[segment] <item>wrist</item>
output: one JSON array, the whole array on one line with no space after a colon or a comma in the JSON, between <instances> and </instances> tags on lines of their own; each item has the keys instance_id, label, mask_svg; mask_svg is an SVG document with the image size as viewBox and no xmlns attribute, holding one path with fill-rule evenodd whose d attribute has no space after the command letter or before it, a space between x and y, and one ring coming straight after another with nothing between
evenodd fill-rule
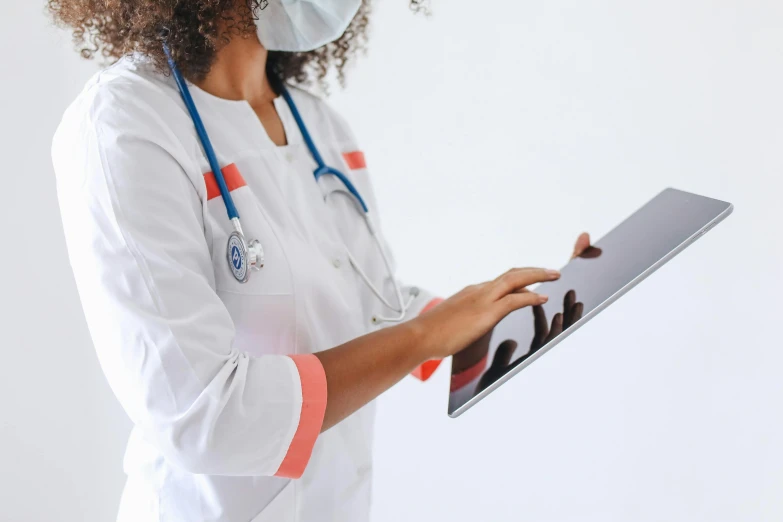
<instances>
[{"instance_id":1,"label":"wrist","mask_svg":"<svg viewBox=\"0 0 783 522\"><path fill-rule=\"evenodd\" d=\"M437 343L433 340L432 329L420 316L405 322L400 326L408 329L408 345L416 366L428 360L440 358L440 354L437 351Z\"/></svg>"},{"instance_id":2,"label":"wrist","mask_svg":"<svg viewBox=\"0 0 783 522\"><path fill-rule=\"evenodd\" d=\"M419 318L415 318L396 326L405 332L404 336L405 342L401 343L405 348L405 356L409 363L415 368L425 361L434 358L433 350L430 348L431 344L427 327Z\"/></svg>"}]
</instances>

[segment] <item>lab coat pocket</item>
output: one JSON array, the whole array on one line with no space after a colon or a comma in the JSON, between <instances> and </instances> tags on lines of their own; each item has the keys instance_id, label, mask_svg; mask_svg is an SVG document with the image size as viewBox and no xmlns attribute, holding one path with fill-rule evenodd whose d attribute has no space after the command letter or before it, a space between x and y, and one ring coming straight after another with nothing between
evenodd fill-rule
<instances>
[{"instance_id":1,"label":"lab coat pocket","mask_svg":"<svg viewBox=\"0 0 783 522\"><path fill-rule=\"evenodd\" d=\"M228 252L228 240L234 226L228 218L226 208L218 189L210 189L210 173L204 176L207 185L208 199L207 204L212 225L212 255L215 272L215 284L218 291L249 295L291 295L293 286L290 269L281 244L271 224L259 206L253 193L244 180L235 165L231 164L222 169L233 200L239 214L246 242L258 240L263 248L264 260L263 267L259 270L250 270L248 281L242 283L235 278L229 265Z\"/></svg>"},{"instance_id":2,"label":"lab coat pocket","mask_svg":"<svg viewBox=\"0 0 783 522\"><path fill-rule=\"evenodd\" d=\"M264 266L258 270L250 270L247 281L243 283L235 278L229 265L228 252L228 239L234 228L227 215L225 205L217 187L211 188L206 175L212 254L216 291L229 313L236 328L234 348L255 356L294 353L296 344L295 313L293 282L290 266L274 226L259 204L256 194L247 186L235 164L223 168L224 176L240 218L246 242L258 240L264 251Z\"/></svg>"}]
</instances>

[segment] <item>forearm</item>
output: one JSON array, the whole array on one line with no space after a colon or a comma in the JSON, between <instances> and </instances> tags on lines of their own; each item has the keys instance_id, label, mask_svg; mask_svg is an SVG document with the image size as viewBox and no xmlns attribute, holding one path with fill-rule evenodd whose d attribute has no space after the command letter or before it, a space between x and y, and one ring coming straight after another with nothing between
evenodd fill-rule
<instances>
[{"instance_id":1,"label":"forearm","mask_svg":"<svg viewBox=\"0 0 783 522\"><path fill-rule=\"evenodd\" d=\"M338 423L391 387L432 355L426 350L426 342L420 331L418 323L414 320L392 327L383 329L358 338L337 347L315 354L322 363L326 375L328 395L325 415L322 427L323 432Z\"/></svg>"},{"instance_id":2,"label":"forearm","mask_svg":"<svg viewBox=\"0 0 783 522\"><path fill-rule=\"evenodd\" d=\"M451 356L477 340L491 330L503 317L520 308L542 304L548 301L546 297L523 289L532 284L559 279L559 271L530 268L511 269L493 281L467 287L426 313L404 323L363 336L337 347L316 354L323 367L327 383L327 402L322 431L330 428L384 392L426 360Z\"/></svg>"}]
</instances>

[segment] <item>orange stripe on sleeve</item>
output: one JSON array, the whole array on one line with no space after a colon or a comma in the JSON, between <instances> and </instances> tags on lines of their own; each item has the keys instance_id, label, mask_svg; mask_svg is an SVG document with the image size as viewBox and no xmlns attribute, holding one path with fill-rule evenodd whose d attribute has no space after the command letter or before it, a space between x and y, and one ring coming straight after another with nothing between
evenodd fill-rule
<instances>
[{"instance_id":1,"label":"orange stripe on sleeve","mask_svg":"<svg viewBox=\"0 0 783 522\"><path fill-rule=\"evenodd\" d=\"M222 168L221 170L225 179L229 191L232 191L238 188L246 186L246 182L237 168L236 164L233 163ZM204 179L207 191L207 199L210 200L220 196L220 190L214 173L211 171L204 174Z\"/></svg>"},{"instance_id":2,"label":"orange stripe on sleeve","mask_svg":"<svg viewBox=\"0 0 783 522\"><path fill-rule=\"evenodd\" d=\"M302 404L298 427L292 440L286 455L274 476L297 479L301 477L311 456L313 448L322 426L325 413L327 398L327 385L325 373L321 362L314 354L290 355L296 366L299 373L302 389Z\"/></svg>"},{"instance_id":3,"label":"orange stripe on sleeve","mask_svg":"<svg viewBox=\"0 0 783 522\"><path fill-rule=\"evenodd\" d=\"M411 374L413 376L422 381L428 380L439 366L443 360L438 359L434 359L426 361L417 367Z\"/></svg>"},{"instance_id":4,"label":"orange stripe on sleeve","mask_svg":"<svg viewBox=\"0 0 783 522\"><path fill-rule=\"evenodd\" d=\"M367 167L365 157L363 151L353 151L349 152L343 153L343 157L350 170L363 169Z\"/></svg>"},{"instance_id":5,"label":"orange stripe on sleeve","mask_svg":"<svg viewBox=\"0 0 783 522\"><path fill-rule=\"evenodd\" d=\"M428 302L422 309L419 314L420 315L425 313L441 303L446 299L440 298L434 298Z\"/></svg>"}]
</instances>

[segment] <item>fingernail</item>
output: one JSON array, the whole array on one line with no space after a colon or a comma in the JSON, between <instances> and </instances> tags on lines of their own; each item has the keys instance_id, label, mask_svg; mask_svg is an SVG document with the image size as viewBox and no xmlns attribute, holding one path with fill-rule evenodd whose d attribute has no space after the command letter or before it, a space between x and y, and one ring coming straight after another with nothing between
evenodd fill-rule
<instances>
[{"instance_id":1,"label":"fingernail","mask_svg":"<svg viewBox=\"0 0 783 522\"><path fill-rule=\"evenodd\" d=\"M560 272L557 270L551 269L549 269L545 272L549 275L554 277L558 277L560 276Z\"/></svg>"},{"instance_id":2,"label":"fingernail","mask_svg":"<svg viewBox=\"0 0 783 522\"><path fill-rule=\"evenodd\" d=\"M548 300L548 296L543 295L539 295L539 302L542 304L547 302Z\"/></svg>"}]
</instances>

